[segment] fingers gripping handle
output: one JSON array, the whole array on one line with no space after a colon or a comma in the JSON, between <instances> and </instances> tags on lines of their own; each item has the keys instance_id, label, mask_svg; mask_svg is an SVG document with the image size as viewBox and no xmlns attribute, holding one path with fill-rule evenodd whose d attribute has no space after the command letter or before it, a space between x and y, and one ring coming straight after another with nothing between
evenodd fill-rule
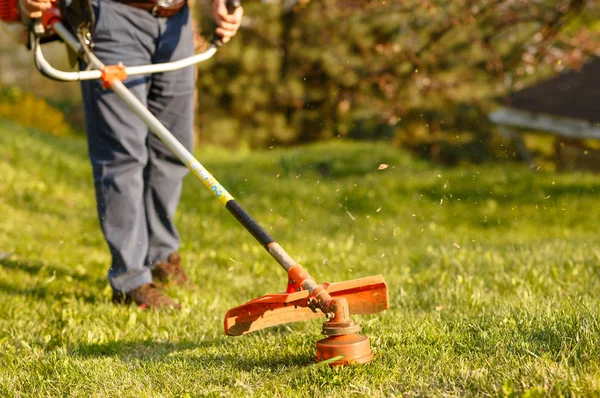
<instances>
[{"instance_id":1,"label":"fingers gripping handle","mask_svg":"<svg viewBox=\"0 0 600 398\"><path fill-rule=\"evenodd\" d=\"M234 13L236 9L240 7L241 5L241 0L226 0L226 6L227 10L230 15ZM218 35L215 33L211 42L217 47L221 47L223 45L222 38Z\"/></svg>"}]
</instances>

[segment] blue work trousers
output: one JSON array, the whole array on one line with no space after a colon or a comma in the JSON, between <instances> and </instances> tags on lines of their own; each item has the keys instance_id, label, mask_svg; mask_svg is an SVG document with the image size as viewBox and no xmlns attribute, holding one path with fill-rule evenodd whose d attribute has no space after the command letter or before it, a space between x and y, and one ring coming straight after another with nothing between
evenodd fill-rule
<instances>
[{"instance_id":1,"label":"blue work trousers","mask_svg":"<svg viewBox=\"0 0 600 398\"><path fill-rule=\"evenodd\" d=\"M117 292L127 292L152 281L151 268L158 260L166 261L170 253L178 250L180 241L173 219L181 195L182 181L187 169L116 94L103 87L100 81L82 81L82 88L89 152L93 170L99 220L113 260L108 274L111 287ZM121 62L127 66L134 66L178 60L192 55L194 51L191 15L187 6L170 18L156 18L147 11L110 0L93 1L97 17L94 35L94 54L107 66ZM193 120L193 98L195 87L195 72L193 66L178 71L144 76L131 76L123 82L132 92L188 150L192 150Z\"/></svg>"}]
</instances>

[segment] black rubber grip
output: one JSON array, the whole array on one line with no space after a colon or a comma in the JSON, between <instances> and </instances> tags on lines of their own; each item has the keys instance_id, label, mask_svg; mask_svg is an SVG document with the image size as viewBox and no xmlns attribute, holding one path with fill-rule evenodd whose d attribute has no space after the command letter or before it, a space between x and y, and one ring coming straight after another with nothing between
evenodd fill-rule
<instances>
[{"instance_id":1,"label":"black rubber grip","mask_svg":"<svg viewBox=\"0 0 600 398\"><path fill-rule=\"evenodd\" d=\"M241 6L241 0L227 0L226 3L226 7L228 11L229 14L233 14L237 8Z\"/></svg>"},{"instance_id":2,"label":"black rubber grip","mask_svg":"<svg viewBox=\"0 0 600 398\"><path fill-rule=\"evenodd\" d=\"M226 203L226 207L235 218L249 231L260 244L267 248L269 244L273 243L274 239L238 204L235 200L231 200Z\"/></svg>"}]
</instances>

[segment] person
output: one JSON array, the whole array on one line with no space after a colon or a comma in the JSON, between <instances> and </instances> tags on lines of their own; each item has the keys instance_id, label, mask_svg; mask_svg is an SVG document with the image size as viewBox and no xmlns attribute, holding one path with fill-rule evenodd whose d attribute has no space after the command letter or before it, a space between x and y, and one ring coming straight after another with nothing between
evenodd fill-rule
<instances>
[{"instance_id":1,"label":"person","mask_svg":"<svg viewBox=\"0 0 600 398\"><path fill-rule=\"evenodd\" d=\"M179 304L167 295L162 288L166 282L181 285L189 284L178 253L180 240L173 218L180 199L183 178L188 170L125 104L99 81L84 81L81 85L85 116L89 155L92 165L99 222L112 257L108 278L113 291L113 303L135 303L144 308L180 308ZM170 0L166 2L150 0L91 0L96 17L93 35L94 53L106 66L122 62L127 66L132 66L173 61L194 55L194 32L191 12L185 0ZM193 66L176 71L145 76L131 76L123 82L130 90L188 150L192 150L195 77ZM216 24L216 33L225 44L235 35L241 23L243 10L240 6L230 15L227 10L225 0L213 0L213 14ZM43 11L50 8L53 0L20 0L20 6L23 13L32 18L40 17Z\"/></svg>"}]
</instances>

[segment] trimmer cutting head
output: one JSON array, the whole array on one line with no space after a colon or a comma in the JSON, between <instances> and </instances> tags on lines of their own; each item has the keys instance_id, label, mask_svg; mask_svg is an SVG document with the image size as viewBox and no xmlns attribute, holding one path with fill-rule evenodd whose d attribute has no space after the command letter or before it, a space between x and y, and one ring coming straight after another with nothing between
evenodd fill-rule
<instances>
[{"instance_id":1,"label":"trimmer cutting head","mask_svg":"<svg viewBox=\"0 0 600 398\"><path fill-rule=\"evenodd\" d=\"M329 361L330 366L367 363L373 359L373 355L368 338L358 334L361 330L360 325L351 319L350 315L362 315L379 313L389 307L387 285L381 275L354 280L321 285L311 293L306 290L295 292L266 295L227 311L224 324L226 334L234 336L241 335L272 326L318 318L327 318L323 325L322 333L328 336L317 343L316 361Z\"/></svg>"},{"instance_id":2,"label":"trimmer cutting head","mask_svg":"<svg viewBox=\"0 0 600 398\"><path fill-rule=\"evenodd\" d=\"M329 365L332 366L356 364L364 364L369 362L375 357L371 350L370 345L369 338L358 334L347 334L349 335L331 336L317 342L317 351L316 360L317 362L330 360Z\"/></svg>"}]
</instances>

